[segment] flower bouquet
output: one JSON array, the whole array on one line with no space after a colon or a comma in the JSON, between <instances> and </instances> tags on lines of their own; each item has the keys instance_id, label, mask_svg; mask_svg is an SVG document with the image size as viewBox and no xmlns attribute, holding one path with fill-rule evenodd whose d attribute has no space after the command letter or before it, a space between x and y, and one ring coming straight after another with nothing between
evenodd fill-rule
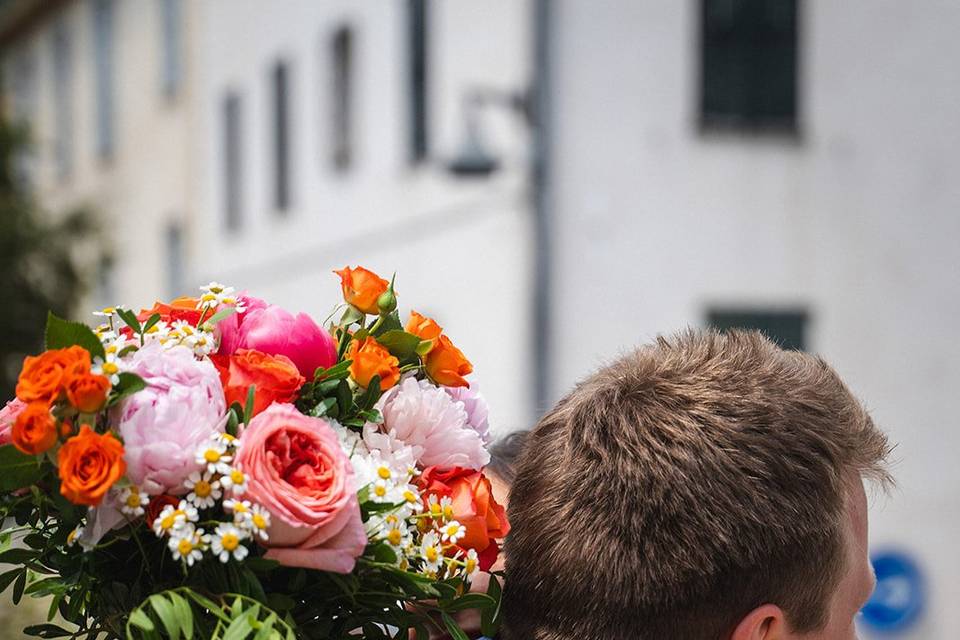
<instances>
[{"instance_id":1,"label":"flower bouquet","mask_svg":"<svg viewBox=\"0 0 960 640\"><path fill-rule=\"evenodd\" d=\"M485 635L496 632L500 583L492 578L485 593L470 593L471 579L492 565L509 525L482 470L488 462L486 404L466 380L473 367L436 322L413 311L402 325L393 284L364 268L339 270L344 300L325 326L214 282L197 298L180 298L137 313L121 307L101 310L102 324L95 329L49 315L44 353L25 359L14 399L0 413L0 562L14 567L0 574L0 591L12 587L15 604L25 595L50 598L49 621L24 630L33 636L96 638L404 638L437 632L464 639L453 614L466 609L480 609Z\"/></svg>"}]
</instances>

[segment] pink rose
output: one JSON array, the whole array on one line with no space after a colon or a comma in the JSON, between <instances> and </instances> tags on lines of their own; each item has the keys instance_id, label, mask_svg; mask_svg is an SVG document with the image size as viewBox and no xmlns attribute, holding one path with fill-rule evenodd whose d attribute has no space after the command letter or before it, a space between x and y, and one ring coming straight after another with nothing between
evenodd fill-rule
<instances>
[{"instance_id":1,"label":"pink rose","mask_svg":"<svg viewBox=\"0 0 960 640\"><path fill-rule=\"evenodd\" d=\"M336 363L336 345L332 337L304 313L295 315L275 305L270 305L257 298L243 295L239 297L246 307L244 311L227 317L218 324L220 335L220 345L218 353L222 355L231 355L240 349L253 349L273 356L284 355L292 361L305 378L312 380L317 367L328 368Z\"/></svg>"},{"instance_id":2,"label":"pink rose","mask_svg":"<svg viewBox=\"0 0 960 640\"><path fill-rule=\"evenodd\" d=\"M287 565L343 573L352 572L356 557L362 554L367 542L354 487L352 465L340 445L336 433L324 420L305 416L288 404L274 404L251 420L243 433L235 463L248 474L248 488L245 497L267 509L271 515L266 557Z\"/></svg>"},{"instance_id":3,"label":"pink rose","mask_svg":"<svg viewBox=\"0 0 960 640\"><path fill-rule=\"evenodd\" d=\"M27 405L27 404L16 398L7 402L3 409L0 409L0 445L10 444L12 437L11 433L13 425L17 417Z\"/></svg>"}]
</instances>

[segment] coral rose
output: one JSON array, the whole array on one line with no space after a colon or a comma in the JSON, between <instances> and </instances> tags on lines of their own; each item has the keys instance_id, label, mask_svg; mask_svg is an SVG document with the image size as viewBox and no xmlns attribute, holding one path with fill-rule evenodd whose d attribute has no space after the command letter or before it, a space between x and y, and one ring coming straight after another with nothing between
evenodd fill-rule
<instances>
[{"instance_id":1,"label":"coral rose","mask_svg":"<svg viewBox=\"0 0 960 640\"><path fill-rule=\"evenodd\" d=\"M214 365L209 360L197 360L189 348L182 346L165 349L157 342L150 342L129 357L124 368L140 376L147 384L146 388L122 400L112 411L111 420L125 444L129 479L151 496L164 492L184 493L183 480L200 467L195 458L197 449L225 428L227 407L219 375Z\"/></svg>"},{"instance_id":2,"label":"coral rose","mask_svg":"<svg viewBox=\"0 0 960 640\"><path fill-rule=\"evenodd\" d=\"M373 338L368 336L363 341L353 340L348 349L346 358L352 362L349 368L351 376L360 386L366 388L374 376L380 375L380 390L386 390L396 385L400 378L399 360Z\"/></svg>"},{"instance_id":3,"label":"coral rose","mask_svg":"<svg viewBox=\"0 0 960 640\"><path fill-rule=\"evenodd\" d=\"M195 327L201 318L202 310L198 308L199 299L191 297L181 297L173 300L169 303L164 303L160 301L156 301L151 309L143 309L137 317L140 322L144 322L155 314L159 314L163 322L172 323L178 321L185 321Z\"/></svg>"},{"instance_id":4,"label":"coral rose","mask_svg":"<svg viewBox=\"0 0 960 640\"><path fill-rule=\"evenodd\" d=\"M425 358L425 368L430 378L438 384L450 387L469 387L469 383L464 377L473 371L472 365L458 348L444 335L439 335L432 348Z\"/></svg>"},{"instance_id":5,"label":"coral rose","mask_svg":"<svg viewBox=\"0 0 960 640\"><path fill-rule=\"evenodd\" d=\"M12 431L12 442L17 449L29 455L38 455L44 453L56 444L58 437L57 425L48 405L44 402L32 402L19 413L14 423Z\"/></svg>"},{"instance_id":6,"label":"coral rose","mask_svg":"<svg viewBox=\"0 0 960 640\"><path fill-rule=\"evenodd\" d=\"M430 495L452 498L453 518L466 527L466 534L457 544L464 549L475 549L480 557L481 569L486 570L493 564L498 551L497 540L503 539L508 533L510 528L504 507L495 502L490 482L482 472L458 467L442 469L437 467L427 467L417 480L426 506Z\"/></svg>"},{"instance_id":7,"label":"coral rose","mask_svg":"<svg viewBox=\"0 0 960 640\"><path fill-rule=\"evenodd\" d=\"M58 465L61 482L61 493L66 499L75 504L91 506L97 506L111 486L124 475L126 467L124 460L124 446L111 434L97 434L87 425L82 425L78 434L66 442L58 451Z\"/></svg>"},{"instance_id":8,"label":"coral rose","mask_svg":"<svg viewBox=\"0 0 960 640\"><path fill-rule=\"evenodd\" d=\"M78 345L62 349L49 350L38 356L26 356L16 387L16 396L25 403L42 402L49 404L58 399L63 389L64 379L68 373L77 374L89 372L91 365L90 353Z\"/></svg>"},{"instance_id":9,"label":"coral rose","mask_svg":"<svg viewBox=\"0 0 960 640\"><path fill-rule=\"evenodd\" d=\"M228 407L235 402L241 406L245 406L250 385L255 385L255 397L252 415L257 415L273 403L287 403L294 400L305 380L291 360L283 355L271 356L255 350L247 349L240 349L230 356L215 355L210 358L218 369Z\"/></svg>"},{"instance_id":10,"label":"coral rose","mask_svg":"<svg viewBox=\"0 0 960 640\"><path fill-rule=\"evenodd\" d=\"M431 318L422 315L415 311L411 311L409 319L405 327L406 332L410 333L417 336L422 340L435 340L442 334L442 328Z\"/></svg>"},{"instance_id":11,"label":"coral rose","mask_svg":"<svg viewBox=\"0 0 960 640\"><path fill-rule=\"evenodd\" d=\"M231 355L241 349L253 349L272 356L284 356L290 359L305 378L312 380L317 367L328 368L335 364L337 359L336 345L332 337L305 314L299 312L296 316L276 305L269 305L262 300L249 296L241 295L239 299L245 307L244 311L229 316L218 323L220 338L219 355Z\"/></svg>"},{"instance_id":12,"label":"coral rose","mask_svg":"<svg viewBox=\"0 0 960 640\"><path fill-rule=\"evenodd\" d=\"M379 314L378 299L389 287L389 282L363 267L351 268L347 266L340 270L333 272L340 276L343 296L346 302L367 314Z\"/></svg>"},{"instance_id":13,"label":"coral rose","mask_svg":"<svg viewBox=\"0 0 960 640\"><path fill-rule=\"evenodd\" d=\"M71 405L78 409L82 413L93 413L102 408L106 401L111 387L109 379L105 376L89 373L81 373L68 376L65 386L67 398Z\"/></svg>"},{"instance_id":14,"label":"coral rose","mask_svg":"<svg viewBox=\"0 0 960 640\"><path fill-rule=\"evenodd\" d=\"M353 484L353 468L333 429L325 420L304 416L291 405L274 404L249 422L243 433L236 462L248 475L248 490L244 496L267 509L271 515L266 557L287 565L343 573L352 572L356 557L362 554L367 541Z\"/></svg>"},{"instance_id":15,"label":"coral rose","mask_svg":"<svg viewBox=\"0 0 960 640\"><path fill-rule=\"evenodd\" d=\"M12 429L17 417L28 405L19 399L15 399L7 402L3 409L0 409L0 445L10 444L12 440Z\"/></svg>"}]
</instances>

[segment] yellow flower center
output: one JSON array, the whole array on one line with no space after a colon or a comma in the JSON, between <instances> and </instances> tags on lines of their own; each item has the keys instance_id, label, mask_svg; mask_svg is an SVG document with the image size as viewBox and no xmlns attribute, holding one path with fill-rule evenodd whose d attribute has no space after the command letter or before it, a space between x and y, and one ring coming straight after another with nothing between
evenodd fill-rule
<instances>
[{"instance_id":1,"label":"yellow flower center","mask_svg":"<svg viewBox=\"0 0 960 640\"><path fill-rule=\"evenodd\" d=\"M255 526L259 529L266 529L267 525L265 518L259 514L254 514L252 521Z\"/></svg>"},{"instance_id":2,"label":"yellow flower center","mask_svg":"<svg viewBox=\"0 0 960 640\"><path fill-rule=\"evenodd\" d=\"M386 515L385 522L389 524L394 524L398 522L399 522L399 520L397 516L393 514L391 514L387 516Z\"/></svg>"},{"instance_id":3,"label":"yellow flower center","mask_svg":"<svg viewBox=\"0 0 960 640\"><path fill-rule=\"evenodd\" d=\"M231 552L237 548L239 544L239 539L237 535L232 533L228 533L223 535L221 539L221 543L224 549Z\"/></svg>"},{"instance_id":4,"label":"yellow flower center","mask_svg":"<svg viewBox=\"0 0 960 640\"><path fill-rule=\"evenodd\" d=\"M214 449L207 449L204 454L204 458L207 462L211 463L215 463L219 461L221 457L221 453Z\"/></svg>"},{"instance_id":5,"label":"yellow flower center","mask_svg":"<svg viewBox=\"0 0 960 640\"><path fill-rule=\"evenodd\" d=\"M201 297L201 302L212 302L216 300L216 296L213 292L213 288L210 293L203 294ZM219 289L215 291L219 294Z\"/></svg>"},{"instance_id":6,"label":"yellow flower center","mask_svg":"<svg viewBox=\"0 0 960 640\"><path fill-rule=\"evenodd\" d=\"M161 529L166 531L170 529L174 526L175 522L175 515L172 514L165 517L161 520L160 525Z\"/></svg>"},{"instance_id":7,"label":"yellow flower center","mask_svg":"<svg viewBox=\"0 0 960 640\"><path fill-rule=\"evenodd\" d=\"M385 466L380 466L377 472L379 477L385 480L390 479L391 473L389 469Z\"/></svg>"},{"instance_id":8,"label":"yellow flower center","mask_svg":"<svg viewBox=\"0 0 960 640\"><path fill-rule=\"evenodd\" d=\"M443 509L444 516L448 519L454 519L454 511L452 505L446 505Z\"/></svg>"},{"instance_id":9,"label":"yellow flower center","mask_svg":"<svg viewBox=\"0 0 960 640\"><path fill-rule=\"evenodd\" d=\"M178 546L178 551L181 556L186 556L190 554L194 547L194 546L191 540L184 538L179 541Z\"/></svg>"},{"instance_id":10,"label":"yellow flower center","mask_svg":"<svg viewBox=\"0 0 960 640\"><path fill-rule=\"evenodd\" d=\"M245 475L241 471L237 470L233 470L230 474L230 478L233 483L239 485L244 483L245 479Z\"/></svg>"},{"instance_id":11,"label":"yellow flower center","mask_svg":"<svg viewBox=\"0 0 960 640\"><path fill-rule=\"evenodd\" d=\"M145 333L149 334L153 334L158 332L160 328L158 324L155 324L145 331Z\"/></svg>"},{"instance_id":12,"label":"yellow flower center","mask_svg":"<svg viewBox=\"0 0 960 640\"><path fill-rule=\"evenodd\" d=\"M457 525L449 525L446 530L447 536L450 537L455 536L459 531L459 526Z\"/></svg>"},{"instance_id":13,"label":"yellow flower center","mask_svg":"<svg viewBox=\"0 0 960 640\"><path fill-rule=\"evenodd\" d=\"M104 307L101 312L105 314L112 314L116 312L116 309L113 307Z\"/></svg>"},{"instance_id":14,"label":"yellow flower center","mask_svg":"<svg viewBox=\"0 0 960 640\"><path fill-rule=\"evenodd\" d=\"M224 433L220 435L225 441L229 442L233 442L236 438L230 434L226 433Z\"/></svg>"},{"instance_id":15,"label":"yellow flower center","mask_svg":"<svg viewBox=\"0 0 960 640\"><path fill-rule=\"evenodd\" d=\"M212 490L211 484L205 480L201 480L196 483L195 482L194 491L197 497L204 498L208 497L211 494Z\"/></svg>"},{"instance_id":16,"label":"yellow flower center","mask_svg":"<svg viewBox=\"0 0 960 640\"><path fill-rule=\"evenodd\" d=\"M395 528L388 531L387 538L391 545L397 546L400 544L402 537L401 531Z\"/></svg>"},{"instance_id":17,"label":"yellow flower center","mask_svg":"<svg viewBox=\"0 0 960 640\"><path fill-rule=\"evenodd\" d=\"M386 494L386 487L381 485L377 485L374 489L374 493L379 497L384 497Z\"/></svg>"},{"instance_id":18,"label":"yellow flower center","mask_svg":"<svg viewBox=\"0 0 960 640\"><path fill-rule=\"evenodd\" d=\"M436 517L442 516L442 510L441 506L437 503L432 503L430 506L431 514Z\"/></svg>"},{"instance_id":19,"label":"yellow flower center","mask_svg":"<svg viewBox=\"0 0 960 640\"><path fill-rule=\"evenodd\" d=\"M126 506L132 508L136 508L140 506L140 496L138 492L133 491L129 495L126 500Z\"/></svg>"},{"instance_id":20,"label":"yellow flower center","mask_svg":"<svg viewBox=\"0 0 960 640\"><path fill-rule=\"evenodd\" d=\"M425 548L425 555L426 559L430 562L435 562L438 558L439 554L436 546L430 545Z\"/></svg>"},{"instance_id":21,"label":"yellow flower center","mask_svg":"<svg viewBox=\"0 0 960 640\"><path fill-rule=\"evenodd\" d=\"M238 503L234 503L233 510L236 513L246 513L248 510L246 506L241 503L237 502Z\"/></svg>"},{"instance_id":22,"label":"yellow flower center","mask_svg":"<svg viewBox=\"0 0 960 640\"><path fill-rule=\"evenodd\" d=\"M465 562L465 567L466 573L470 574L474 572L477 566L477 561L473 559L468 557Z\"/></svg>"},{"instance_id":23,"label":"yellow flower center","mask_svg":"<svg viewBox=\"0 0 960 640\"><path fill-rule=\"evenodd\" d=\"M67 543L68 545L73 544L73 543L76 538L78 534L78 529L75 528L75 529L71 531L68 535L67 539Z\"/></svg>"},{"instance_id":24,"label":"yellow flower center","mask_svg":"<svg viewBox=\"0 0 960 640\"><path fill-rule=\"evenodd\" d=\"M116 353L118 349L117 345L115 344L111 344L105 348L105 352L108 353Z\"/></svg>"},{"instance_id":25,"label":"yellow flower center","mask_svg":"<svg viewBox=\"0 0 960 640\"><path fill-rule=\"evenodd\" d=\"M415 493L410 490L405 490L403 494L404 499L409 503L413 503L417 502L418 498Z\"/></svg>"},{"instance_id":26,"label":"yellow flower center","mask_svg":"<svg viewBox=\"0 0 960 640\"><path fill-rule=\"evenodd\" d=\"M102 370L104 374L108 375L112 375L118 373L119 369L115 363L111 362L105 362L102 366Z\"/></svg>"}]
</instances>

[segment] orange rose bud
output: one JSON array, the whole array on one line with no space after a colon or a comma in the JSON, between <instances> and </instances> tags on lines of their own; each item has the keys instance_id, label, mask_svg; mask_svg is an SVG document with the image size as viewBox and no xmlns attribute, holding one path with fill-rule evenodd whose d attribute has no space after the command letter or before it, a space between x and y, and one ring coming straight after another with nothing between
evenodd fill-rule
<instances>
[{"instance_id":1,"label":"orange rose bud","mask_svg":"<svg viewBox=\"0 0 960 640\"><path fill-rule=\"evenodd\" d=\"M38 455L44 453L56 444L58 436L58 428L48 406L45 402L32 402L17 416L12 429L12 442L17 449L29 455Z\"/></svg>"},{"instance_id":2,"label":"orange rose bud","mask_svg":"<svg viewBox=\"0 0 960 640\"><path fill-rule=\"evenodd\" d=\"M61 494L72 503L80 505L97 506L111 486L124 475L126 468L123 445L111 434L96 434L88 425L84 424L77 435L67 441L58 451L58 464L61 481Z\"/></svg>"},{"instance_id":3,"label":"orange rose bud","mask_svg":"<svg viewBox=\"0 0 960 640\"><path fill-rule=\"evenodd\" d=\"M89 352L78 346L72 346L65 349L48 350L39 356L29 356L25 358L16 388L16 396L25 403L39 402L52 403L58 399L64 387L65 379L68 374L85 373L90 371L91 363Z\"/></svg>"},{"instance_id":4,"label":"orange rose bud","mask_svg":"<svg viewBox=\"0 0 960 640\"><path fill-rule=\"evenodd\" d=\"M89 373L84 373L70 376L66 384L66 395L70 403L82 413L93 413L102 408L106 401L111 387L109 379L105 376Z\"/></svg>"},{"instance_id":5,"label":"orange rose bud","mask_svg":"<svg viewBox=\"0 0 960 640\"><path fill-rule=\"evenodd\" d=\"M399 362L386 348L381 345L372 337L367 337L363 341L353 340L350 345L347 354L347 359L352 361L349 369L351 377L362 387L367 387L375 375L380 375L380 389L384 391L392 387L398 382L400 377Z\"/></svg>"},{"instance_id":6,"label":"orange rose bud","mask_svg":"<svg viewBox=\"0 0 960 640\"><path fill-rule=\"evenodd\" d=\"M438 384L451 387L469 387L469 383L464 377L473 371L472 365L458 348L444 335L440 335L436 340L433 347L425 358L425 366L427 373L432 380Z\"/></svg>"},{"instance_id":7,"label":"orange rose bud","mask_svg":"<svg viewBox=\"0 0 960 640\"><path fill-rule=\"evenodd\" d=\"M378 299L389 288L389 281L380 278L377 274L362 267L355 268L345 267L343 269L333 272L340 276L344 300L364 313L369 314L379 314Z\"/></svg>"},{"instance_id":8,"label":"orange rose bud","mask_svg":"<svg viewBox=\"0 0 960 640\"><path fill-rule=\"evenodd\" d=\"M240 349L230 356L214 355L210 357L218 370L224 390L227 406L231 406L235 402L245 407L250 385L255 385L253 415L256 415L274 403L285 403L294 401L305 381L296 366L288 357L281 355L271 356L256 350Z\"/></svg>"},{"instance_id":9,"label":"orange rose bud","mask_svg":"<svg viewBox=\"0 0 960 640\"><path fill-rule=\"evenodd\" d=\"M422 315L415 311L410 311L410 317L405 328L406 332L417 336L422 340L435 340L442 334L442 328L431 318Z\"/></svg>"},{"instance_id":10,"label":"orange rose bud","mask_svg":"<svg viewBox=\"0 0 960 640\"><path fill-rule=\"evenodd\" d=\"M142 309L137 318L142 323L149 319L153 314L159 314L164 322L171 323L182 320L194 326L198 323L203 312L199 308L200 299L192 297L179 297L168 303L156 301L151 309Z\"/></svg>"}]
</instances>

